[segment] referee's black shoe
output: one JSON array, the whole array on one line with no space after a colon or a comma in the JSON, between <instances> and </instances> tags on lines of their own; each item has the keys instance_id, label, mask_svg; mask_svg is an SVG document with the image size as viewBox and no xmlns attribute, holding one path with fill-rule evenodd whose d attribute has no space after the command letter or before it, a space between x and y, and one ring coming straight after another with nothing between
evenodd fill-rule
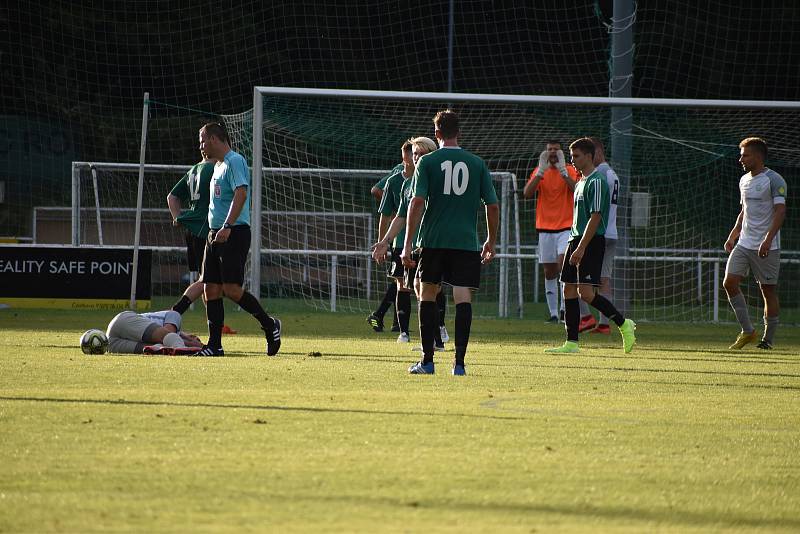
<instances>
[{"instance_id":1,"label":"referee's black shoe","mask_svg":"<svg viewBox=\"0 0 800 534\"><path fill-rule=\"evenodd\" d=\"M281 345L281 322L278 318L273 318L274 325L272 330L268 333L265 329L265 335L267 343L267 347L266 351L268 356L273 356L278 353Z\"/></svg>"},{"instance_id":2,"label":"referee's black shoe","mask_svg":"<svg viewBox=\"0 0 800 534\"><path fill-rule=\"evenodd\" d=\"M203 345L202 349L189 356L204 357L219 357L224 356L224 351L222 347L212 347L208 345Z\"/></svg>"}]
</instances>

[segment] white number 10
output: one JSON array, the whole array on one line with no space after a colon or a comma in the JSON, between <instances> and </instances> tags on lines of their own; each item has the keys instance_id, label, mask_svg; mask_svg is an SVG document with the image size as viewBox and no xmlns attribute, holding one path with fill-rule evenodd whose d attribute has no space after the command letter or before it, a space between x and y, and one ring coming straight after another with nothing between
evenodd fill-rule
<instances>
[{"instance_id":1,"label":"white number 10","mask_svg":"<svg viewBox=\"0 0 800 534\"><path fill-rule=\"evenodd\" d=\"M445 171L444 189L443 194L450 195L452 191L456 195L460 196L466 191L469 179L469 172L467 166L464 162L457 162L453 167L453 162L449 160L441 163L441 170Z\"/></svg>"}]
</instances>

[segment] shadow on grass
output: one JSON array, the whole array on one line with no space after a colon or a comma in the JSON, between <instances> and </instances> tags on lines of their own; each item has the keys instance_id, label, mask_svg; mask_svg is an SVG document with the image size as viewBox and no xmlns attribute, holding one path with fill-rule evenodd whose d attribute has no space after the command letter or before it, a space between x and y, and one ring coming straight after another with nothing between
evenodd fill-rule
<instances>
[{"instance_id":1,"label":"shadow on grass","mask_svg":"<svg viewBox=\"0 0 800 534\"><path fill-rule=\"evenodd\" d=\"M474 419L516 420L521 420L526 418L456 413L436 413L372 410L340 408L304 407L294 406L260 405L201 403L186 403L170 401L152 401L121 399L96 399L62 398L15 396L0 396L0 401L25 402L90 404L136 406L163 406L197 408L240 409L246 409L270 411L347 414L382 415L418 417L444 417L448 418L459 417Z\"/></svg>"},{"instance_id":2,"label":"shadow on grass","mask_svg":"<svg viewBox=\"0 0 800 534\"><path fill-rule=\"evenodd\" d=\"M800 519L767 517L733 513L727 510L697 511L683 510L672 508L647 509L630 507L603 507L588 505L558 505L527 503L511 504L507 502L465 501L454 502L443 500L401 500L369 496L326 496L312 497L305 495L282 495L264 496L271 500L348 502L356 500L360 503L370 502L376 506L381 506L452 511L454 507L479 513L486 512L502 512L516 514L551 514L570 517L591 522L597 519L649 522L657 525L640 525L642 531L661 530L657 527L682 527L737 528L784 528L794 532L800 529ZM619 529L620 525L606 527L612 530ZM530 520L538 521L538 517ZM593 527L585 530L592 531Z\"/></svg>"}]
</instances>

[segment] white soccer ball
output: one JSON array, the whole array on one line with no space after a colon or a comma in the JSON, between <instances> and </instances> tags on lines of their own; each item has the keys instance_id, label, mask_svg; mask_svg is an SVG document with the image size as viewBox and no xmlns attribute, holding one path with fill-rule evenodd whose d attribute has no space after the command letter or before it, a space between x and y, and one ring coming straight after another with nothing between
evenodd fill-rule
<instances>
[{"instance_id":1,"label":"white soccer ball","mask_svg":"<svg viewBox=\"0 0 800 534\"><path fill-rule=\"evenodd\" d=\"M108 349L109 340L104 332L98 329L90 329L83 334L80 339L80 346L83 353L93 355L104 354Z\"/></svg>"}]
</instances>

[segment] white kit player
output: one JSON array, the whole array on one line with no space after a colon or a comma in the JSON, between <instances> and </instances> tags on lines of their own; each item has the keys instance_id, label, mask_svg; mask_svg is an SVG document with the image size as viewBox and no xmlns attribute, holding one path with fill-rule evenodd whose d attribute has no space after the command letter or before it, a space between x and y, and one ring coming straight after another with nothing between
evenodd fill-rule
<instances>
[{"instance_id":1,"label":"white kit player","mask_svg":"<svg viewBox=\"0 0 800 534\"><path fill-rule=\"evenodd\" d=\"M198 351L203 346L198 337L181 331L182 315L173 310L162 311L138 314L132 311L124 311L115 316L109 324L106 333L109 340L109 352L127 354L165 354L176 355L181 354L190 355Z\"/></svg>"},{"instance_id":2,"label":"white kit player","mask_svg":"<svg viewBox=\"0 0 800 534\"><path fill-rule=\"evenodd\" d=\"M724 246L729 255L723 284L731 306L742 329L735 342L728 348L738 350L757 338L757 333L750 319L745 299L739 288L741 281L752 271L759 285L764 303L764 331L757 348L771 350L779 321L779 303L777 291L780 263L780 229L785 218L787 189L785 180L775 171L766 167L767 145L762 138L751 137L741 140L739 161L746 173L739 180L741 210Z\"/></svg>"},{"instance_id":3,"label":"white kit player","mask_svg":"<svg viewBox=\"0 0 800 534\"><path fill-rule=\"evenodd\" d=\"M603 143L597 138L591 136L591 140L595 147L594 163L596 167L596 171L601 173L605 178L608 185L610 196L609 217L605 233L605 252L602 266L599 293L613 303L613 289L611 283L618 236L617 223L617 210L620 191L620 181L616 173L606 161ZM609 319L601 313L597 326L589 333L610 334Z\"/></svg>"}]
</instances>

